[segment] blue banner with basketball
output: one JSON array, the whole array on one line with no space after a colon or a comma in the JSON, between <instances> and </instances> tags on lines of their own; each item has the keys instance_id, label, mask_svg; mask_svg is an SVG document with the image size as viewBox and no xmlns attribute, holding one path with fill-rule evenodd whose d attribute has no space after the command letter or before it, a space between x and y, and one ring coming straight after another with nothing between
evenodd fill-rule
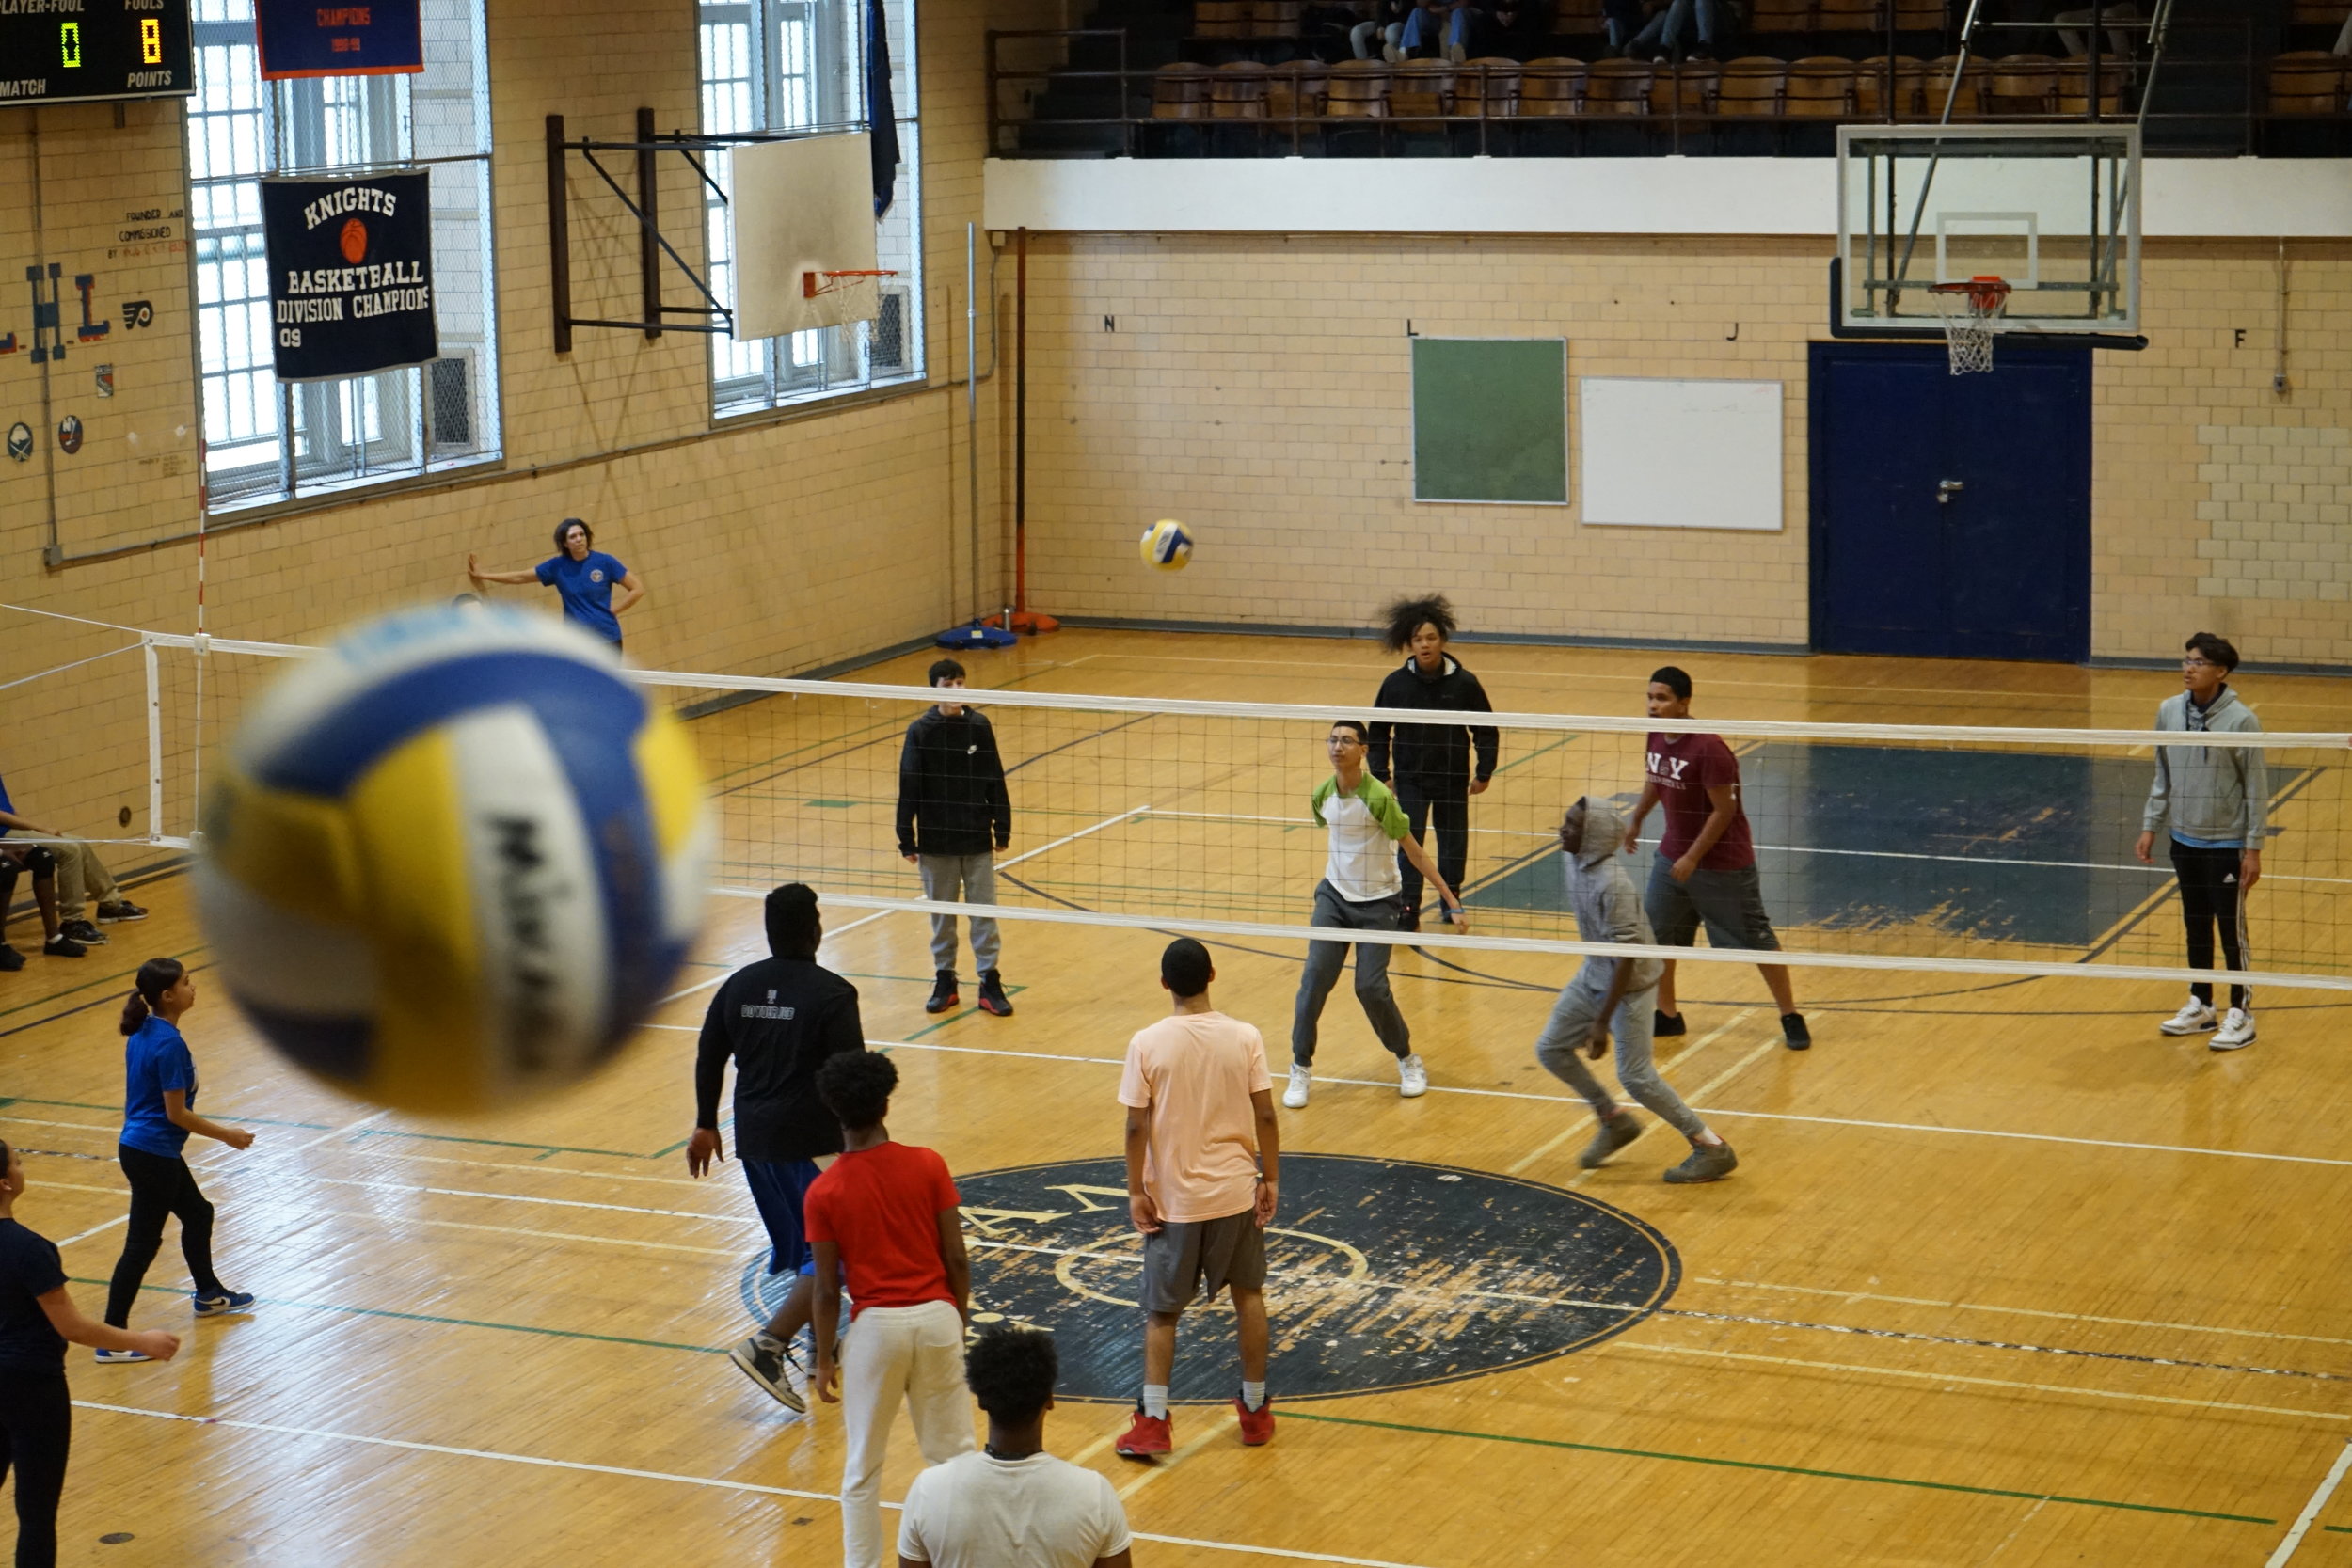
<instances>
[{"instance_id":1,"label":"blue banner with basketball","mask_svg":"<svg viewBox=\"0 0 2352 1568\"><path fill-rule=\"evenodd\" d=\"M420 72L423 69L421 0L372 0L362 5L321 5L312 0L254 0L257 40L263 80Z\"/></svg>"},{"instance_id":2,"label":"blue banner with basketball","mask_svg":"<svg viewBox=\"0 0 2352 1568\"><path fill-rule=\"evenodd\" d=\"M270 282L275 372L284 382L339 378L422 364L438 356L431 267L429 175L416 172L332 179L263 180L260 188Z\"/></svg>"}]
</instances>

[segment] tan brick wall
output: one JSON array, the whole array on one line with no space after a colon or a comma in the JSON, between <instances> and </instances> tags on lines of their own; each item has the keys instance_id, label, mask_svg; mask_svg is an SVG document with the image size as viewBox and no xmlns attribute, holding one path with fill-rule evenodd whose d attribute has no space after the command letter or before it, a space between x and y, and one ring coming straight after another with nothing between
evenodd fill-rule
<instances>
[{"instance_id":1,"label":"tan brick wall","mask_svg":"<svg viewBox=\"0 0 2352 1568\"><path fill-rule=\"evenodd\" d=\"M1077 235L1038 238L1032 250L1030 527L1033 598L1062 613L1264 624L1361 625L1383 594L1422 584L1453 593L1480 629L1535 634L1802 642L1806 640L1807 347L1826 320L1824 245L1804 240ZM2275 252L2241 242L2151 244L2145 266L2149 351L2094 356L2093 652L2102 657L2164 657L2198 625L2227 632L2259 660L2352 663L2352 610L2317 592L2288 596L2330 520L2280 515L2277 531L2215 551L2208 469L2216 460L2277 471L2276 483L2312 485L2289 442L2343 424L2352 391L2352 250L2305 242L2292 246L2288 392L2271 392L2278 299ZM1583 526L1569 508L1412 502L1407 325L1424 335L1568 337L1571 381L1589 374L1780 379L1786 388L1785 531L1768 535ZM1202 547L1183 576L1144 571L1132 547L1143 525L1165 515L1194 524ZM2207 459L2219 424L2241 457ZM2280 506L2317 506L2314 495L2276 491ZM2250 559L2265 569L2217 573L2219 561Z\"/></svg>"},{"instance_id":2,"label":"tan brick wall","mask_svg":"<svg viewBox=\"0 0 2352 1568\"><path fill-rule=\"evenodd\" d=\"M579 514L651 587L627 623L631 657L653 666L779 674L918 636L957 618L946 560L954 547L958 600L969 594L963 388L964 222L977 216L984 117L980 8L970 0L925 0L920 19L930 391L795 418L713 428L705 339L581 329L568 356L551 352L543 117L564 114L568 135L628 138L639 104L652 105L661 129L695 127L699 116L694 11L688 0L503 0L487 8L505 464L500 474L408 492L360 494L327 508L216 534L208 546L210 626L218 636L308 641L362 612L463 590L466 551L507 568L543 559L555 519ZM0 356L0 427L20 418L42 432L33 463L0 462L0 602L139 626L193 629L196 555L185 543L58 571L41 564L50 510L43 465L56 465L59 542L72 554L190 531L199 516L185 255L175 248L112 256L126 212L185 206L180 103L131 103L119 129L110 104L0 110L0 329L30 346L24 265L62 262L67 323L80 319L73 275L98 272L97 314L118 318L122 298L153 300L154 326L70 350L48 377L53 414L43 420L41 374L26 352ZM16 797L70 832L146 832L143 691L135 653L12 689L0 767ZM634 223L575 157L571 182L574 313L633 317L639 310ZM120 643L118 635L0 611L0 679L14 679ZM667 161L660 191L667 234L688 258L702 258L697 182L681 160ZM984 476L986 579L993 599L996 475ZM78 457L56 452L52 426L72 411L88 430ZM97 400L89 372L100 361L116 365L118 396ZM691 298L685 279L670 272L667 298ZM538 604L539 590L495 591ZM630 154L611 158L628 183Z\"/></svg>"}]
</instances>

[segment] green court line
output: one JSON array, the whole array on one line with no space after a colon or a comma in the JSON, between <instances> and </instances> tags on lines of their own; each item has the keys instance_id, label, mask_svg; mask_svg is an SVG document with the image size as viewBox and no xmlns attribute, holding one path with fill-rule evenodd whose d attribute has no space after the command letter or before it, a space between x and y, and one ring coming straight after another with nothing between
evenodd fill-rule
<instances>
[{"instance_id":1,"label":"green court line","mask_svg":"<svg viewBox=\"0 0 2352 1568\"><path fill-rule=\"evenodd\" d=\"M2352 1527L2324 1526L2322 1528L2324 1532L2332 1533L2344 1533L2352 1534Z\"/></svg>"},{"instance_id":2,"label":"green court line","mask_svg":"<svg viewBox=\"0 0 2352 1568\"><path fill-rule=\"evenodd\" d=\"M535 1336L621 1344L708 1354L724 1354L724 1350L712 1347L613 1335L331 1304L325 1304L256 1296L256 1305L310 1311L370 1317L452 1326L464 1326ZM144 1292L182 1295L187 1292L173 1287L145 1284L138 1288ZM72 1276L72 1282L94 1286L107 1286L105 1279Z\"/></svg>"},{"instance_id":3,"label":"green court line","mask_svg":"<svg viewBox=\"0 0 2352 1568\"><path fill-rule=\"evenodd\" d=\"M543 1151L542 1155L565 1152L634 1159L647 1159L657 1157L635 1152L573 1146L551 1146L539 1143L458 1135L427 1133L390 1129L361 1128L354 1132L356 1137L386 1137L493 1146Z\"/></svg>"},{"instance_id":4,"label":"green court line","mask_svg":"<svg viewBox=\"0 0 2352 1568\"><path fill-rule=\"evenodd\" d=\"M2090 1507L2269 1526L2279 1523L2271 1518L2022 1490L1980 1486L1584 1443L1556 1439L1451 1429L1303 1412L1292 1406L1283 1411L1284 1418L1400 1432L1549 1448L1559 1449L1629 1457L2042 1502L2050 1501Z\"/></svg>"},{"instance_id":5,"label":"green court line","mask_svg":"<svg viewBox=\"0 0 2352 1568\"><path fill-rule=\"evenodd\" d=\"M826 799L809 799L803 801L804 807L829 809L850 809L861 803L856 801Z\"/></svg>"},{"instance_id":6,"label":"green court line","mask_svg":"<svg viewBox=\"0 0 2352 1568\"><path fill-rule=\"evenodd\" d=\"M1569 733L1554 742L1499 766L1494 771L1498 775L1520 764L1560 748L1581 737L1579 734Z\"/></svg>"}]
</instances>

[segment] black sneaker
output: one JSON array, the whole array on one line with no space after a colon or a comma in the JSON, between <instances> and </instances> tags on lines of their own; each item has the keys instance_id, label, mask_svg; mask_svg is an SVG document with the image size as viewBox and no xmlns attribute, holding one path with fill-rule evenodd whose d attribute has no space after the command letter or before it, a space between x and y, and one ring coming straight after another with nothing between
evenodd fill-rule
<instances>
[{"instance_id":1,"label":"black sneaker","mask_svg":"<svg viewBox=\"0 0 2352 1568\"><path fill-rule=\"evenodd\" d=\"M61 930L59 934L45 941L42 949L44 956L61 958L77 958L87 955L87 948Z\"/></svg>"},{"instance_id":2,"label":"black sneaker","mask_svg":"<svg viewBox=\"0 0 2352 1568\"><path fill-rule=\"evenodd\" d=\"M61 934L86 945L106 944L110 939L86 919L65 920L61 925Z\"/></svg>"},{"instance_id":3,"label":"black sneaker","mask_svg":"<svg viewBox=\"0 0 2352 1568\"><path fill-rule=\"evenodd\" d=\"M0 972L12 973L23 970L26 962L25 955L9 944L0 942Z\"/></svg>"},{"instance_id":4,"label":"black sneaker","mask_svg":"<svg viewBox=\"0 0 2352 1568\"><path fill-rule=\"evenodd\" d=\"M923 1006L927 1014L939 1014L956 1006L960 1000L957 976L954 971L937 971L934 989Z\"/></svg>"},{"instance_id":5,"label":"black sneaker","mask_svg":"<svg viewBox=\"0 0 2352 1568\"><path fill-rule=\"evenodd\" d=\"M1813 1043L1805 1020L1801 1013L1792 1012L1780 1015L1786 1047L1792 1051L1805 1051L1810 1049Z\"/></svg>"},{"instance_id":6,"label":"black sneaker","mask_svg":"<svg viewBox=\"0 0 2352 1568\"><path fill-rule=\"evenodd\" d=\"M100 903L96 911L97 919L101 922L135 922L148 918L148 911L127 900L118 899Z\"/></svg>"},{"instance_id":7,"label":"black sneaker","mask_svg":"<svg viewBox=\"0 0 2352 1568\"><path fill-rule=\"evenodd\" d=\"M981 971L977 1004L981 1010L993 1016L1009 1017L1013 1012L1013 1007L1004 990L999 972L993 969Z\"/></svg>"},{"instance_id":8,"label":"black sneaker","mask_svg":"<svg viewBox=\"0 0 2352 1568\"><path fill-rule=\"evenodd\" d=\"M788 1346L762 1331L745 1338L728 1351L729 1358L753 1381L785 1407L796 1413L806 1413L805 1398L790 1386L789 1375L795 1371L803 1373Z\"/></svg>"},{"instance_id":9,"label":"black sneaker","mask_svg":"<svg viewBox=\"0 0 2352 1568\"><path fill-rule=\"evenodd\" d=\"M1681 1037L1687 1034L1687 1022L1680 1014L1668 1015L1661 1011L1654 1011L1654 1037Z\"/></svg>"}]
</instances>

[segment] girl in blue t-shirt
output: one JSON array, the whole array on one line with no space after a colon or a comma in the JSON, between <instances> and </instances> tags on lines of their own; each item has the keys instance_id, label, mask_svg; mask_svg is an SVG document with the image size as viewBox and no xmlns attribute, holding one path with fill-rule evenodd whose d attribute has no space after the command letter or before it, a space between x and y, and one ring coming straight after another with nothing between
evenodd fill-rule
<instances>
[{"instance_id":1,"label":"girl in blue t-shirt","mask_svg":"<svg viewBox=\"0 0 2352 1568\"><path fill-rule=\"evenodd\" d=\"M198 1188L182 1152L191 1132L245 1149L254 1141L250 1132L212 1122L193 1111L199 1085L191 1054L176 1023L196 1002L193 979L180 961L164 957L142 963L119 1022L126 1039L126 1111L118 1154L132 1194L123 1250L111 1280L105 1323L124 1328L147 1270L160 1246L167 1216L180 1219L183 1249L195 1287L195 1315L201 1317L245 1312L254 1297L228 1290L212 1272L211 1239L215 1209ZM101 1363L149 1360L136 1349L98 1349Z\"/></svg>"},{"instance_id":2,"label":"girl in blue t-shirt","mask_svg":"<svg viewBox=\"0 0 2352 1568\"><path fill-rule=\"evenodd\" d=\"M644 587L641 580L612 555L593 549L593 531L582 519L567 517L554 532L558 554L528 571L489 572L480 569L474 553L468 556L468 576L477 588L489 583L515 585L540 584L556 588L564 618L620 648L623 639L617 616L644 597ZM623 592L616 603L612 595L616 585Z\"/></svg>"},{"instance_id":3,"label":"girl in blue t-shirt","mask_svg":"<svg viewBox=\"0 0 2352 1568\"><path fill-rule=\"evenodd\" d=\"M27 1186L20 1154L0 1140L0 1467L14 1470L19 1537L14 1560L21 1568L55 1568L56 1546L56 1522L67 1464L72 1417L63 1360L68 1341L127 1353L141 1360L169 1360L180 1347L178 1337L158 1330L133 1333L89 1321L69 1293L56 1245L15 1220L11 1209Z\"/></svg>"}]
</instances>

